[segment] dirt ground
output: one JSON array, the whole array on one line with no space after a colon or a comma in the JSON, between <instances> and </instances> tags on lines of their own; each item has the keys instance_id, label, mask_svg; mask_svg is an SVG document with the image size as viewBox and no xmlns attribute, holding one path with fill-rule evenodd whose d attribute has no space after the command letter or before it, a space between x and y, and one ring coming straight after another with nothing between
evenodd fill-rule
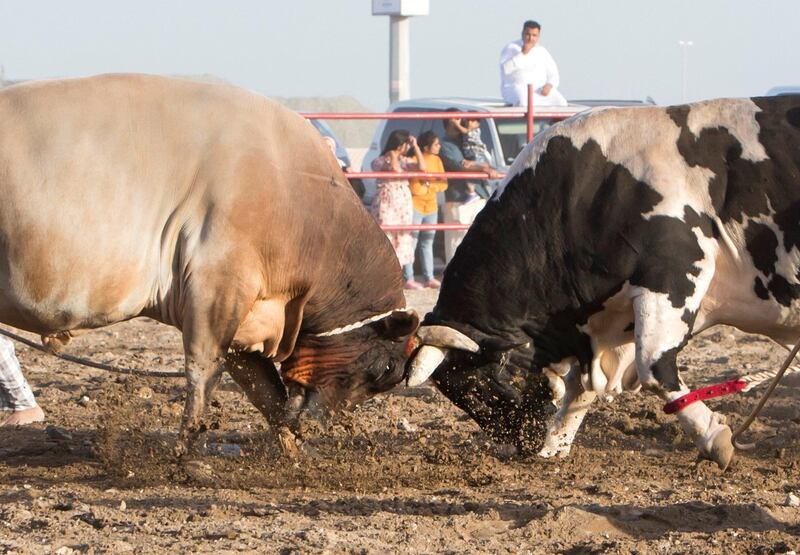
<instances>
[{"instance_id":1,"label":"dirt ground","mask_svg":"<svg viewBox=\"0 0 800 555\"><path fill-rule=\"evenodd\" d=\"M400 551L430 553L787 553L800 545L800 446L800 410L793 403L800 380L790 378L780 387L749 436L759 439L756 450L739 454L725 474L697 456L673 418L661 414L658 400L642 394L624 394L609 405L599 404L592 411L569 459L505 459L474 423L431 387L401 388L320 423L305 421L301 459L284 458L264 421L231 381L225 380L211 407L210 455L187 471L170 456L182 409L183 383L178 379L130 378L76 366L21 346L18 355L48 416L48 424L0 431L0 553L149 553L162 552L379 553ZM177 331L142 318L76 339L67 352L119 365L157 370L180 370L183 358ZM693 341L680 358L687 381L696 387L779 365L784 355L765 339L718 327ZM756 402L759 392L710 401L710 405L738 423ZM409 294L409 304L425 313L436 299L433 290Z\"/></svg>"}]
</instances>

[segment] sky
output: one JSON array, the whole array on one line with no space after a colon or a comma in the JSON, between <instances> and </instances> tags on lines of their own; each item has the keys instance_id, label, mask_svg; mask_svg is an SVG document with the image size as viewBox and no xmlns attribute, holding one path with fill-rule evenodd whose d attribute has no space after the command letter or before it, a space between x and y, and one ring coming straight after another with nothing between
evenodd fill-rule
<instances>
[{"instance_id":1,"label":"sky","mask_svg":"<svg viewBox=\"0 0 800 555\"><path fill-rule=\"evenodd\" d=\"M430 0L430 15L411 18L411 96L499 97L498 55L505 44L519 37L524 19L536 19L542 26L542 43L556 59L561 73L561 90L567 98L605 98L640 99L650 96L660 105L682 102L682 50L677 41L693 41L686 53L686 100L759 95L777 85L800 85L800 33L797 28L799 0L673 0L565 0L542 2L515 0ZM162 74L210 74L269 96L353 96L371 110L385 110L389 100L389 17L371 15L371 0L143 0L131 1L87 0L0 0L0 63L8 80L82 76L110 72L140 72Z\"/></svg>"}]
</instances>

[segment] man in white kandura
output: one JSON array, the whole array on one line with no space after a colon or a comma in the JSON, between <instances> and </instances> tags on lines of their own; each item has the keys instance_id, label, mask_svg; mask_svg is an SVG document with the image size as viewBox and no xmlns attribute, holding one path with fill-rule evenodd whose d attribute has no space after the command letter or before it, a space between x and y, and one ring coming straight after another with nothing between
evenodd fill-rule
<instances>
[{"instance_id":1,"label":"man in white kandura","mask_svg":"<svg viewBox=\"0 0 800 555\"><path fill-rule=\"evenodd\" d=\"M500 57L501 84L502 96L506 103L516 106L527 106L527 85L532 83L534 90L533 106L564 106L568 103L557 89L559 82L559 73L556 63L548 51L539 44L541 25L535 21L529 20L524 23L521 40L512 41L503 50Z\"/></svg>"}]
</instances>

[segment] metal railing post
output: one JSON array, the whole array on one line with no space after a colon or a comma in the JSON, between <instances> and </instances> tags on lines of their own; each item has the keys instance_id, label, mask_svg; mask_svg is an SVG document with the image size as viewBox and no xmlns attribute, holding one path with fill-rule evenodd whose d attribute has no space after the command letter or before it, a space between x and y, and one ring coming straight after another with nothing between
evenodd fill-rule
<instances>
[{"instance_id":1,"label":"metal railing post","mask_svg":"<svg viewBox=\"0 0 800 555\"><path fill-rule=\"evenodd\" d=\"M527 109L526 113L527 121L527 141L529 144L532 140L534 132L533 98L533 85L528 83L527 88Z\"/></svg>"}]
</instances>

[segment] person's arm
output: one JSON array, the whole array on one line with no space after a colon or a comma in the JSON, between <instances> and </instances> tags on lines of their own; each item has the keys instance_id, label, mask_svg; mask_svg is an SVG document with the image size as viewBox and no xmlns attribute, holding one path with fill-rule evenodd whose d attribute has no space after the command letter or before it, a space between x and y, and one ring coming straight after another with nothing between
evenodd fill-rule
<instances>
[{"instance_id":1,"label":"person's arm","mask_svg":"<svg viewBox=\"0 0 800 555\"><path fill-rule=\"evenodd\" d=\"M403 172L401 157L397 151L389 151L389 171L398 172Z\"/></svg>"},{"instance_id":2,"label":"person's arm","mask_svg":"<svg viewBox=\"0 0 800 555\"><path fill-rule=\"evenodd\" d=\"M423 155L415 137L410 135L409 140L414 152L414 156L416 160L416 164L418 171L422 172L426 172L426 163Z\"/></svg>"},{"instance_id":3,"label":"person's arm","mask_svg":"<svg viewBox=\"0 0 800 555\"><path fill-rule=\"evenodd\" d=\"M490 179L499 179L500 175L495 169L488 164L464 159L462 163L462 171L477 172L484 172L488 174Z\"/></svg>"},{"instance_id":4,"label":"person's arm","mask_svg":"<svg viewBox=\"0 0 800 555\"><path fill-rule=\"evenodd\" d=\"M477 162L465 159L459 149L450 143L442 145L442 149L440 155L444 168L449 172L484 172L488 173L490 179L499 179L499 175L494 168L485 163Z\"/></svg>"},{"instance_id":5,"label":"person's arm","mask_svg":"<svg viewBox=\"0 0 800 555\"><path fill-rule=\"evenodd\" d=\"M385 155L380 155L371 161L371 166L372 170L377 172L381 171L385 171L388 167L386 160Z\"/></svg>"},{"instance_id":6,"label":"person's arm","mask_svg":"<svg viewBox=\"0 0 800 555\"><path fill-rule=\"evenodd\" d=\"M499 63L502 77L506 78L521 68L521 63L524 58L524 56L520 47L516 42L512 42L504 48L501 54Z\"/></svg>"},{"instance_id":7,"label":"person's arm","mask_svg":"<svg viewBox=\"0 0 800 555\"><path fill-rule=\"evenodd\" d=\"M448 183L447 179L437 179L430 182L430 190L436 193L443 192L448 189Z\"/></svg>"},{"instance_id":8,"label":"person's arm","mask_svg":"<svg viewBox=\"0 0 800 555\"><path fill-rule=\"evenodd\" d=\"M430 182L425 179L411 179L409 185L412 196L419 196L424 195L428 193L430 189Z\"/></svg>"},{"instance_id":9,"label":"person's arm","mask_svg":"<svg viewBox=\"0 0 800 555\"><path fill-rule=\"evenodd\" d=\"M554 59L547 50L545 58L546 76L547 81L546 82L550 87L548 88L547 93L542 92L545 95L550 92L550 89L559 87L560 81L560 77L557 65Z\"/></svg>"},{"instance_id":10,"label":"person's arm","mask_svg":"<svg viewBox=\"0 0 800 555\"><path fill-rule=\"evenodd\" d=\"M463 125L462 124L460 119L453 119L452 121L454 126L458 129L460 133L464 134L468 133L469 129L468 129Z\"/></svg>"},{"instance_id":11,"label":"person's arm","mask_svg":"<svg viewBox=\"0 0 800 555\"><path fill-rule=\"evenodd\" d=\"M428 167L427 171L434 173L445 172L440 155L431 155L428 160L426 160ZM447 179L434 178L429 181L429 190L435 193L442 192L446 190L448 186Z\"/></svg>"},{"instance_id":12,"label":"person's arm","mask_svg":"<svg viewBox=\"0 0 800 555\"><path fill-rule=\"evenodd\" d=\"M389 154L379 156L372 161L371 166L373 170L378 172L389 171L393 171L389 159ZM379 188L383 187L386 181L386 178L378 178L375 182L377 187Z\"/></svg>"}]
</instances>

